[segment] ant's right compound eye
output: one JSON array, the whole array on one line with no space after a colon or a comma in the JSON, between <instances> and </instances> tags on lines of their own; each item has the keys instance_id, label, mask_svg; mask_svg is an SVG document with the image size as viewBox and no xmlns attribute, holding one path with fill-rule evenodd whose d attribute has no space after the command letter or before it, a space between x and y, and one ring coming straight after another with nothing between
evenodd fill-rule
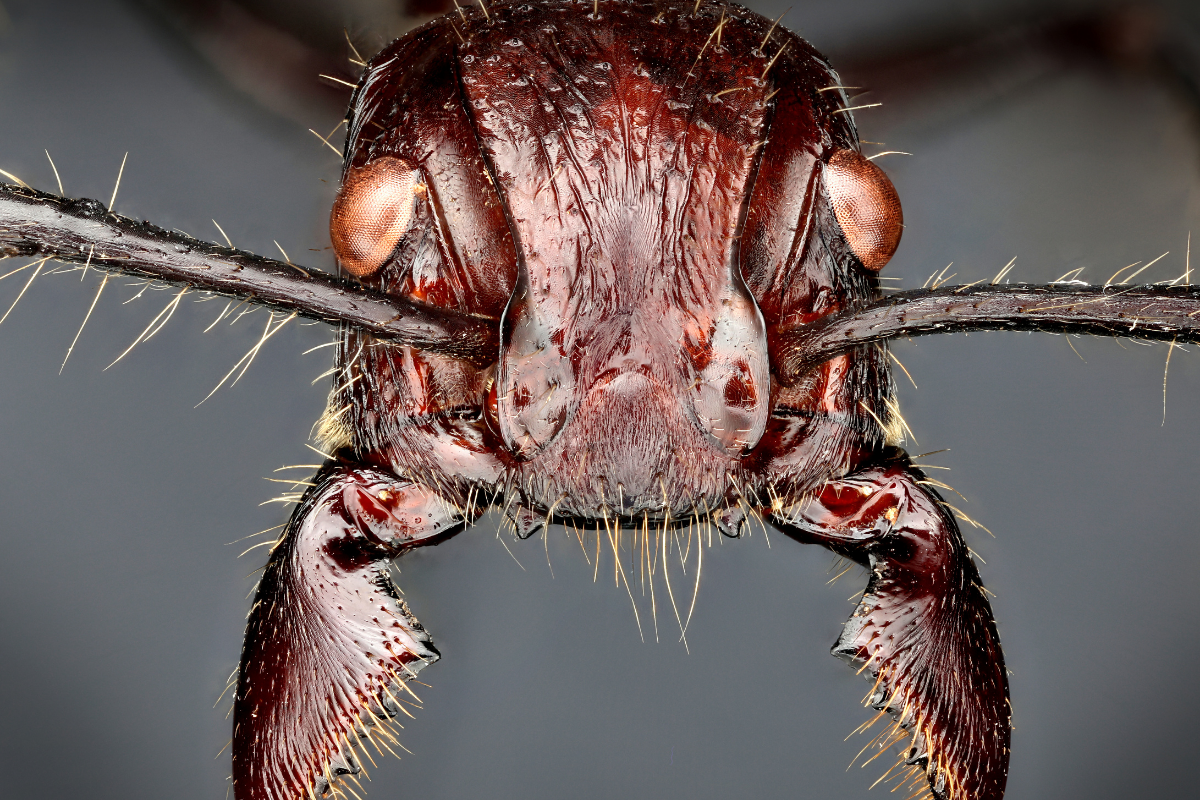
<instances>
[{"instance_id":1,"label":"ant's right compound eye","mask_svg":"<svg viewBox=\"0 0 1200 800\"><path fill-rule=\"evenodd\" d=\"M379 270L389 259L412 222L414 210L414 196L424 188L418 181L418 169L408 161L393 157L381 157L349 171L331 211L330 230L333 247L339 261L346 271L359 278L367 277Z\"/></svg>"}]
</instances>

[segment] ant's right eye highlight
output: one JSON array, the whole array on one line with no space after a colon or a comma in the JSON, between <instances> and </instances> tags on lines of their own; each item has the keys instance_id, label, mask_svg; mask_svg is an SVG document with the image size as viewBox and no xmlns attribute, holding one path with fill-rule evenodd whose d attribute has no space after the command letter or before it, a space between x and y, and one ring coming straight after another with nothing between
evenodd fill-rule
<instances>
[{"instance_id":1,"label":"ant's right eye highlight","mask_svg":"<svg viewBox=\"0 0 1200 800\"><path fill-rule=\"evenodd\" d=\"M414 209L414 196L423 188L418 182L418 169L408 161L393 157L381 157L362 166L350 169L332 209L330 230L333 247L339 261L346 271L359 278L367 277L377 271L386 263L412 222Z\"/></svg>"},{"instance_id":2,"label":"ant's right eye highlight","mask_svg":"<svg viewBox=\"0 0 1200 800\"><path fill-rule=\"evenodd\" d=\"M877 273L886 265L898 247L903 229L903 216L898 195L891 181L879 167L855 150L841 149L834 152L824 169L824 182L838 222L852 251L866 269Z\"/></svg>"}]
</instances>

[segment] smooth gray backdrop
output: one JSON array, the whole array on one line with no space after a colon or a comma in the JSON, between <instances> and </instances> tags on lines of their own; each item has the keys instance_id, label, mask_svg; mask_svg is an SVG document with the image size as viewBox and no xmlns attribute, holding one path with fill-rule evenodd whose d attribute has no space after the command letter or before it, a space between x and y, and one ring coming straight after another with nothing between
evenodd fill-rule
<instances>
[{"instance_id":1,"label":"smooth gray backdrop","mask_svg":"<svg viewBox=\"0 0 1200 800\"><path fill-rule=\"evenodd\" d=\"M75 273L39 277L0 329L0 759L5 797L222 799L228 783L228 698L217 700L238 657L248 594L265 553L228 543L283 521L272 470L317 459L304 443L325 399L330 348L302 353L331 339L327 327L291 325L269 343L239 383L195 407L262 332L263 311L203 333L225 302L184 303L160 333L105 370L173 296L155 290L124 306L137 289L112 280L63 373L58 369L100 279ZM424 674L426 709L406 725L404 760L377 757L370 798L866 797L880 765L845 771L864 739L842 739L869 715L857 704L869 686L827 653L866 578L856 570L828 587L829 554L759 534L709 550L687 653L664 621L662 642L641 642L624 590L593 576L577 545L556 528L549 541L553 578L538 539L511 545L520 567L497 540L491 516L474 531L401 561L401 588L445 657ZM1200 631L1197 615L1200 371L1193 353L1174 351L1163 418L1164 346L1075 339L1037 335L987 334L923 339L895 347L920 389L901 378L902 407L922 451L951 450L923 460L971 501L962 506L996 534L966 533L980 555L1010 667L1015 726L1009 798L1195 797L1193 724ZM989 278L1016 255L1013 279L1044 282L1080 266L1097 283L1124 265L1172 252L1142 277L1156 281L1183 273L1187 233L1200 227L1200 136L1194 108L1149 75L1054 63L982 102L956 94L922 105L920 96L859 115L862 137L914 155L883 158L903 199L908 229L887 274L913 288L951 261L956 283ZM124 153L130 152L115 210L215 239L214 217L237 245L272 255L276 239L298 263L330 268L326 222L340 161L301 126L275 118L226 88L137 10L114 0L0 0L0 166L45 190L56 185L42 149L54 156L67 194L108 200ZM837 2L801 2L783 21L834 53L885 49L895 37L979 19L1013 3ZM19 294L28 270L0 282L0 315ZM309 123L324 134L338 122L333 115Z\"/></svg>"}]
</instances>

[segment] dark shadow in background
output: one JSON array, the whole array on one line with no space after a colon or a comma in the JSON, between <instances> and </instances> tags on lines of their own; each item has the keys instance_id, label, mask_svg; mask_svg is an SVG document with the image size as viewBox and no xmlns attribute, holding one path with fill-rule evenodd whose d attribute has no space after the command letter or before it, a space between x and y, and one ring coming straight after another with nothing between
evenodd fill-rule
<instances>
[{"instance_id":1,"label":"dark shadow in background","mask_svg":"<svg viewBox=\"0 0 1200 800\"><path fill-rule=\"evenodd\" d=\"M100 280L75 273L40 278L0 330L0 510L1 763L8 795L47 798L223 798L228 767L228 698L216 701L237 658L248 594L265 552L227 543L282 522L272 470L318 460L303 444L324 402L330 353L328 328L292 326L273 339L239 384L194 407L259 336L268 316L260 311L201 335L225 302L185 303L158 336L104 370L173 296L156 290L125 306L138 289L111 281L62 376L57 370ZM401 588L445 654L402 741L415 755L378 761L371 797L864 797L880 769L844 769L865 741L842 738L868 716L856 703L870 687L827 654L865 577L856 571L827 587L830 555L761 533L710 550L686 654L670 613L660 608L661 643L641 643L627 597L604 569L597 584L576 542L556 528L547 543L553 578L538 540L502 547L491 517L474 532L402 561ZM963 507L997 535L967 531L994 603L1012 674L1016 729L1009 798L1119 798L1194 794L1190 739L1200 627L1195 618L1200 372L1191 353L1173 353L1163 424L1164 346L1078 340L1040 335L983 334L901 343L895 350L921 389L900 378L904 412L918 439L912 452L953 449L922 461L953 468L941 477L971 499ZM888 274L912 288L951 261L956 283L990 278L1015 255L1014 279L1043 283L1080 266L1090 282L1171 250L1144 278L1156 281L1183 273L1187 232L1197 225L1200 135L1185 96L1148 73L1051 58L1008 80L951 76L858 115L866 152L911 151L883 159L904 200L908 230ZM261 109L224 85L157 22L113 1L1 0L8 19L0 40L0 165L43 189L56 186L43 147L53 155L67 193L108 199L124 152L130 151L116 210L215 239L214 216L236 244L271 255L277 240L296 261L330 269L325 226L340 161L304 127L328 132L339 115L318 112L303 126ZM1017 3L829 2L794 10L783 22L858 64L895 43L972 27ZM0 282L0 314L19 293L25 273Z\"/></svg>"}]
</instances>

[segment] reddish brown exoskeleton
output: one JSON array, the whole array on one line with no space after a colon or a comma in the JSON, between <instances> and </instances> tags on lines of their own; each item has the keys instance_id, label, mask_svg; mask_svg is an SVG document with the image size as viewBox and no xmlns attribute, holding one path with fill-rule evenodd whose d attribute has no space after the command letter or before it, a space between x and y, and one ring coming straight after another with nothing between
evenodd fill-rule
<instances>
[{"instance_id":1,"label":"reddish brown exoskeleton","mask_svg":"<svg viewBox=\"0 0 1200 800\"><path fill-rule=\"evenodd\" d=\"M366 756L352 748L403 705L411 676L437 656L430 640L400 602L384 568L391 557L452 534L494 503L523 535L553 520L605 529L616 555L620 525L635 539L703 526L736 535L750 519L769 519L801 541L821 543L871 569L869 589L835 649L869 679L868 701L896 721L875 743L903 745L899 774L943 797L998 797L1003 790L1008 734L1004 674L977 573L946 509L893 444L896 415L880 343L892 336L963 330L1047 330L1183 342L1200 340L1200 292L1188 286L972 285L880 294L874 280L900 235L898 201L886 180L859 155L845 97L827 64L798 39L737 8L585 4L474 8L415 33L375 59L355 99L348 163L332 231L345 276L305 270L116 215L103 204L0 183L0 257L33 256L25 288L51 259L176 284L172 309L187 292L213 293L346 326L324 438L335 450L271 555L246 642L237 701L235 771L240 798L303 797L342 787Z\"/></svg>"},{"instance_id":2,"label":"reddish brown exoskeleton","mask_svg":"<svg viewBox=\"0 0 1200 800\"><path fill-rule=\"evenodd\" d=\"M461 531L492 504L501 506L523 536L555 519L664 527L699 520L735 537L751 517L765 517L798 541L823 545L871 569L871 583L833 651L874 683L870 704L896 717L890 740L906 742L905 768L937 798L1000 798L1004 791L1010 729L1006 676L989 605L954 519L896 444L893 389L882 346L858 346L797 377L777 368L787 343L775 333L880 299L876 274L897 247L903 222L896 194L882 172L862 156L838 75L805 41L738 7L645 2L582 4L554 2L476 7L440 19L394 43L370 61L352 101L342 189L332 213L331 235L342 268L371 289L475 318L498 332L498 346L431 350L389 343L362 329L346 328L338 348L338 378L321 433L334 454L296 510L259 586L246 637L235 704L234 791L239 800L273 800L320 795L359 767L353 747L370 726L396 712L407 680L439 655L388 579L388 560Z\"/></svg>"},{"instance_id":3,"label":"reddish brown exoskeleton","mask_svg":"<svg viewBox=\"0 0 1200 800\"><path fill-rule=\"evenodd\" d=\"M240 696L236 758L241 797L311 796L368 756L350 746L403 702L410 675L435 656L428 638L399 604L383 568L389 556L455 531L493 501L527 534L541 521L639 525L625 534L670 533L697 522L733 533L757 515L873 568L870 592L837 646L868 679L870 701L901 716L881 741L904 744L913 780L949 796L997 796L1001 790L1007 715L994 632L967 553L941 505L888 443L893 416L881 352L861 347L894 335L1001 328L1131 336L1177 343L1200 340L1200 291L1185 287L963 285L878 295L868 268L881 266L899 233L893 192L859 157L835 77L802 43L734 9L577 6L475 8L412 37L376 61L355 110L358 127L333 232L348 276L340 278L197 240L116 215L105 204L0 184L0 257L29 256L27 287L50 258L176 284L170 309L189 291L214 293L350 326L325 432L339 450L273 553L247 643ZM39 515L80 489L54 474L52 501L17 501ZM73 605L68 628L40 623L53 637L79 622ZM558 264L587 266L573 273L552 270Z\"/></svg>"}]
</instances>

